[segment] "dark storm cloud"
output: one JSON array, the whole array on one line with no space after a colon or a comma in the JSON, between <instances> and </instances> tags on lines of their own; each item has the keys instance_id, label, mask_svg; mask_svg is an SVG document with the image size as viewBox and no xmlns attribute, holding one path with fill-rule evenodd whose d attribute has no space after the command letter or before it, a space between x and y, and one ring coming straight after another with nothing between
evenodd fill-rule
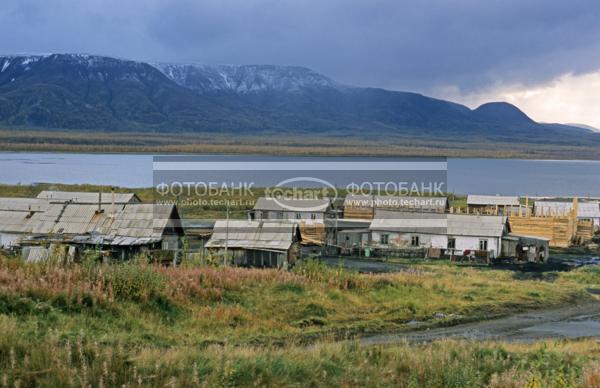
<instances>
[{"instance_id":1,"label":"dark storm cloud","mask_svg":"<svg viewBox=\"0 0 600 388\"><path fill-rule=\"evenodd\" d=\"M0 12L0 52L86 52L157 61L181 61L242 64L251 63L291 64L308 66L346 83L425 91L446 85L456 85L465 90L473 90L499 83L538 83L567 72L585 72L600 69L600 3L596 1L510 0L415 1L347 0L217 0L211 1L105 0L72 1L62 0L4 0Z\"/></svg>"}]
</instances>

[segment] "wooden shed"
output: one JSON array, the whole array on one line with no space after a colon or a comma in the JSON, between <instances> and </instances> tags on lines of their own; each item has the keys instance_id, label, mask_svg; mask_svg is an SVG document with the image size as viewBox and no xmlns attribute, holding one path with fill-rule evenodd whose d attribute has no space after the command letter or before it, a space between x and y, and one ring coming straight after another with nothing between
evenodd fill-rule
<instances>
[{"instance_id":1,"label":"wooden shed","mask_svg":"<svg viewBox=\"0 0 600 388\"><path fill-rule=\"evenodd\" d=\"M205 246L208 250L221 256L237 265L253 267L261 267L284 268L294 264L298 258L300 235L298 224L294 222L237 220L218 220L215 224L212 236Z\"/></svg>"},{"instance_id":2,"label":"wooden shed","mask_svg":"<svg viewBox=\"0 0 600 388\"><path fill-rule=\"evenodd\" d=\"M518 196L503 196L481 195L468 195L467 200L467 205L470 213L486 214L509 215L512 208L520 206L520 200Z\"/></svg>"}]
</instances>

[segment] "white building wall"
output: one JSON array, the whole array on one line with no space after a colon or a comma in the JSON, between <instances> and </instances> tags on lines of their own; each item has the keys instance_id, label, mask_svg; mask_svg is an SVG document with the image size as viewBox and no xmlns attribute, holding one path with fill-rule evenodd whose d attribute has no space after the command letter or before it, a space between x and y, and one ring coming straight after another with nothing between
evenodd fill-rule
<instances>
[{"instance_id":1,"label":"white building wall","mask_svg":"<svg viewBox=\"0 0 600 388\"><path fill-rule=\"evenodd\" d=\"M454 236L440 235L435 235L411 233L404 233L377 231L372 231L372 242L374 246L382 246L380 243L382 234L388 234L388 243L387 247L394 248L416 248L411 245L413 235L419 235L419 247L424 248L430 248L448 249L448 238ZM461 236L455 236L456 251L475 250L479 250L479 243L482 239L488 241L488 251L490 251L492 257L499 257L501 248L499 238L493 237Z\"/></svg>"},{"instance_id":2,"label":"white building wall","mask_svg":"<svg viewBox=\"0 0 600 388\"><path fill-rule=\"evenodd\" d=\"M456 250L462 251L469 250L479 250L479 244L480 240L488 240L488 251L492 253L491 256L494 257L498 257L500 254L500 250L499 239L494 237L485 237L463 236L456 236Z\"/></svg>"},{"instance_id":3,"label":"white building wall","mask_svg":"<svg viewBox=\"0 0 600 388\"><path fill-rule=\"evenodd\" d=\"M266 220L323 220L324 218L324 212L305 212L283 211L284 212L276 211L256 211L256 218L259 220L263 219Z\"/></svg>"},{"instance_id":4,"label":"white building wall","mask_svg":"<svg viewBox=\"0 0 600 388\"><path fill-rule=\"evenodd\" d=\"M19 234L4 233L0 233L0 248L8 248L12 246L16 245L20 236Z\"/></svg>"}]
</instances>

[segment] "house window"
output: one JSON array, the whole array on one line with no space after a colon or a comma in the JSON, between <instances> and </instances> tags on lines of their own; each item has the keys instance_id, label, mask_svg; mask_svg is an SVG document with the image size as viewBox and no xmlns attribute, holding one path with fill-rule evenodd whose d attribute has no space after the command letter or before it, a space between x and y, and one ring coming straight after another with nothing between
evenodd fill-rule
<instances>
[{"instance_id":1,"label":"house window","mask_svg":"<svg viewBox=\"0 0 600 388\"><path fill-rule=\"evenodd\" d=\"M297 212L296 214L295 212L295 218L297 219L301 219L302 217L301 213Z\"/></svg>"},{"instance_id":2,"label":"house window","mask_svg":"<svg viewBox=\"0 0 600 388\"><path fill-rule=\"evenodd\" d=\"M488 240L486 239L483 239L479 240L479 250L483 251L487 251L488 249Z\"/></svg>"},{"instance_id":3,"label":"house window","mask_svg":"<svg viewBox=\"0 0 600 388\"><path fill-rule=\"evenodd\" d=\"M388 245L389 241L389 235L387 234L382 234L380 237L380 244L383 245Z\"/></svg>"},{"instance_id":4,"label":"house window","mask_svg":"<svg viewBox=\"0 0 600 388\"><path fill-rule=\"evenodd\" d=\"M278 219L284 219L284 213L285 212L282 211L278 212Z\"/></svg>"},{"instance_id":5,"label":"house window","mask_svg":"<svg viewBox=\"0 0 600 388\"><path fill-rule=\"evenodd\" d=\"M456 249L456 239L452 237L450 238L448 238L448 242L447 247L449 249Z\"/></svg>"},{"instance_id":6,"label":"house window","mask_svg":"<svg viewBox=\"0 0 600 388\"><path fill-rule=\"evenodd\" d=\"M311 213L311 218L312 220L316 220L317 219L317 215L315 213Z\"/></svg>"},{"instance_id":7,"label":"house window","mask_svg":"<svg viewBox=\"0 0 600 388\"><path fill-rule=\"evenodd\" d=\"M419 236L417 235L413 235L411 238L411 246L415 247L419 246Z\"/></svg>"}]
</instances>

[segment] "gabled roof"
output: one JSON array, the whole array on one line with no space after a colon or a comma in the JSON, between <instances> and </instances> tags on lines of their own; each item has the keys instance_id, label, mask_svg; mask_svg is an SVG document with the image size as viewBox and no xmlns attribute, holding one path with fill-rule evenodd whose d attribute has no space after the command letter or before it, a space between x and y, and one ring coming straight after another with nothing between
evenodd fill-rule
<instances>
[{"instance_id":1,"label":"gabled roof","mask_svg":"<svg viewBox=\"0 0 600 388\"><path fill-rule=\"evenodd\" d=\"M508 233L509 229L507 221L507 217L494 215L475 215L449 214L448 225L449 234L455 236L461 236L502 237L505 231Z\"/></svg>"},{"instance_id":2,"label":"gabled roof","mask_svg":"<svg viewBox=\"0 0 600 388\"><path fill-rule=\"evenodd\" d=\"M520 201L518 196L503 196L481 195L468 195L467 200L467 204L470 205L508 206L519 206Z\"/></svg>"},{"instance_id":3,"label":"gabled roof","mask_svg":"<svg viewBox=\"0 0 600 388\"><path fill-rule=\"evenodd\" d=\"M330 200L326 198L322 199L285 199L265 197L259 197L254 207L254 210L279 211L310 212L326 212L329 208L331 204Z\"/></svg>"},{"instance_id":4,"label":"gabled roof","mask_svg":"<svg viewBox=\"0 0 600 388\"><path fill-rule=\"evenodd\" d=\"M102 205L102 211L98 212L97 205L93 205L66 203L51 204L46 212L35 214L28 220L26 232L34 234L47 235L66 235L73 236L73 241L81 243L123 245L135 245L160 241L166 228L171 227L182 233L179 217L174 205L128 204Z\"/></svg>"},{"instance_id":5,"label":"gabled roof","mask_svg":"<svg viewBox=\"0 0 600 388\"><path fill-rule=\"evenodd\" d=\"M296 223L288 222L253 221L241 220L218 220L215 224L212 236L205 246L208 248L223 248L227 245L228 248L254 249L278 251L285 251L289 249L293 242L299 226Z\"/></svg>"},{"instance_id":6,"label":"gabled roof","mask_svg":"<svg viewBox=\"0 0 600 388\"><path fill-rule=\"evenodd\" d=\"M446 234L448 229L448 215L444 214L428 212L407 212L384 210L376 210L375 215L369 227L370 230L381 231L386 231L404 233L444 234Z\"/></svg>"},{"instance_id":7,"label":"gabled roof","mask_svg":"<svg viewBox=\"0 0 600 388\"><path fill-rule=\"evenodd\" d=\"M377 210L374 218L369 229L376 231L385 231L405 233L437 234L455 236L494 237L501 237L507 229L507 220L505 216L485 215L439 214L427 212L402 212L382 210Z\"/></svg>"},{"instance_id":8,"label":"gabled roof","mask_svg":"<svg viewBox=\"0 0 600 388\"><path fill-rule=\"evenodd\" d=\"M543 216L554 216L567 215L573 208L573 202L549 201L536 201L534 205L534 211L536 215ZM600 218L600 205L592 202L579 202L577 208L578 208L577 215L578 218Z\"/></svg>"},{"instance_id":9,"label":"gabled roof","mask_svg":"<svg viewBox=\"0 0 600 388\"><path fill-rule=\"evenodd\" d=\"M44 190L38 194L37 199L43 199L52 202L67 202L69 201L73 203L84 204L97 204L99 201L100 193L96 192L76 192L60 191ZM101 197L103 203L109 204L114 202L115 204L138 203L142 201L133 193L119 193L103 192Z\"/></svg>"},{"instance_id":10,"label":"gabled roof","mask_svg":"<svg viewBox=\"0 0 600 388\"><path fill-rule=\"evenodd\" d=\"M344 201L344 207L350 207L369 208L395 210L422 211L427 211L444 212L448 207L448 201L446 197L433 197L425 196L421 197L411 196L378 196L356 195L347 195Z\"/></svg>"}]
</instances>

